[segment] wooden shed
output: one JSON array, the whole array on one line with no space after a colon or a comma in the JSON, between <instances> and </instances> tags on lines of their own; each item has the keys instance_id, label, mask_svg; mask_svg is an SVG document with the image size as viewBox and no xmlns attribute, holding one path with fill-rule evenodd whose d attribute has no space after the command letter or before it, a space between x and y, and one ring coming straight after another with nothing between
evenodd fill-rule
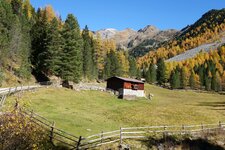
<instances>
[{"instance_id":1,"label":"wooden shed","mask_svg":"<svg viewBox=\"0 0 225 150\"><path fill-rule=\"evenodd\" d=\"M107 82L107 87L105 87L109 90L118 91L119 95L120 98L124 98L137 97L144 97L144 82L141 81L136 79L125 78L114 76L116 77L112 77L106 80Z\"/></svg>"}]
</instances>

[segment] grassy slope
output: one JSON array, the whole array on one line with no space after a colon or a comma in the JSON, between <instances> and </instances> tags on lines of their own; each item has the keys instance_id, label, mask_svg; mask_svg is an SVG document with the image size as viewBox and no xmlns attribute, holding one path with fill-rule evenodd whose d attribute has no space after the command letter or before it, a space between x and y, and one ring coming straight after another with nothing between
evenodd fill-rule
<instances>
[{"instance_id":1,"label":"grassy slope","mask_svg":"<svg viewBox=\"0 0 225 150\"><path fill-rule=\"evenodd\" d=\"M85 91L77 92L65 89L41 89L34 93L27 93L23 96L23 100L29 101L30 105L35 111L51 120L56 121L56 126L72 133L85 136L101 132L102 131L107 131L119 129L120 126L124 127L137 126L154 125L175 124L179 125L186 124L215 123L221 120L225 122L225 96L214 94L200 93L189 91L173 91L150 85L145 85L146 92L155 94L152 101L144 99L133 101L120 100L108 93L96 91ZM13 97L9 99L12 102ZM91 131L86 130L91 128Z\"/></svg>"}]
</instances>

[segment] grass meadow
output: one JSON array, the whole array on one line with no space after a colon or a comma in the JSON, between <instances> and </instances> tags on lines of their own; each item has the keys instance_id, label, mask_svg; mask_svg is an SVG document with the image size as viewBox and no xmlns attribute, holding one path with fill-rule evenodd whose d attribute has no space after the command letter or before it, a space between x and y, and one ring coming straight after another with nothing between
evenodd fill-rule
<instances>
[{"instance_id":1,"label":"grass meadow","mask_svg":"<svg viewBox=\"0 0 225 150\"><path fill-rule=\"evenodd\" d=\"M21 105L25 105L39 114L55 122L57 127L77 135L87 136L105 131L117 130L121 127L146 126L155 125L182 125L206 123L216 123L220 121L225 122L225 96L214 93L201 93L196 91L174 90L170 90L155 86L146 84L145 89L145 93L152 93L154 96L151 101L144 98L131 101L123 100L119 99L110 93L97 91L74 91L62 88L43 88L33 92L25 92L20 100ZM8 106L13 105L17 96L11 96L7 101Z\"/></svg>"}]
</instances>

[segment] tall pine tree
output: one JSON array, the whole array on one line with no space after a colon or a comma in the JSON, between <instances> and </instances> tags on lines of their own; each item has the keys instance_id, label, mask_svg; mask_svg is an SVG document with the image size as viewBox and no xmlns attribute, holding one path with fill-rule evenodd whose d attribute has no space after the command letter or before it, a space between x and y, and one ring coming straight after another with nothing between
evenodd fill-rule
<instances>
[{"instance_id":1,"label":"tall pine tree","mask_svg":"<svg viewBox=\"0 0 225 150\"><path fill-rule=\"evenodd\" d=\"M121 76L121 67L119 63L119 61L117 57L115 52L112 49L107 55L106 60L105 58L104 74L105 79L113 76Z\"/></svg>"},{"instance_id":2,"label":"tall pine tree","mask_svg":"<svg viewBox=\"0 0 225 150\"><path fill-rule=\"evenodd\" d=\"M47 60L47 55L46 55L48 44L48 36L47 38L48 33L49 25L47 21L46 11L42 11L41 9L38 9L37 14L37 18L36 22L33 26L31 31L32 41L32 47L31 58L31 62L33 66L36 74L42 74L42 73L46 74L48 73L47 64L45 61Z\"/></svg>"},{"instance_id":3,"label":"tall pine tree","mask_svg":"<svg viewBox=\"0 0 225 150\"><path fill-rule=\"evenodd\" d=\"M156 68L154 64L150 64L150 65L146 74L146 81L149 83L155 83L156 81Z\"/></svg>"},{"instance_id":4,"label":"tall pine tree","mask_svg":"<svg viewBox=\"0 0 225 150\"><path fill-rule=\"evenodd\" d=\"M62 69L61 73L61 77L65 80L69 80L73 81L77 83L80 81L82 74L82 54L83 42L82 38L80 34L80 28L78 24L77 19L71 14L70 13L67 17L67 18L63 27L62 34L64 46L63 44L63 51L61 69Z\"/></svg>"},{"instance_id":5,"label":"tall pine tree","mask_svg":"<svg viewBox=\"0 0 225 150\"><path fill-rule=\"evenodd\" d=\"M62 47L62 39L60 31L59 22L57 18L54 18L50 23L49 29L47 34L48 42L48 43L45 55L47 56L45 61L46 65L46 68L48 75L60 75L61 70L60 63L61 65Z\"/></svg>"},{"instance_id":6,"label":"tall pine tree","mask_svg":"<svg viewBox=\"0 0 225 150\"><path fill-rule=\"evenodd\" d=\"M110 71L111 64L111 60L108 56L107 58L106 56L105 61L103 73L103 78L106 79L110 77L111 77L111 69Z\"/></svg>"},{"instance_id":7,"label":"tall pine tree","mask_svg":"<svg viewBox=\"0 0 225 150\"><path fill-rule=\"evenodd\" d=\"M180 68L176 67L177 68L173 71L172 71L170 80L170 84L172 89L177 89L181 87L180 84Z\"/></svg>"},{"instance_id":8,"label":"tall pine tree","mask_svg":"<svg viewBox=\"0 0 225 150\"><path fill-rule=\"evenodd\" d=\"M165 72L166 68L164 60L161 58L160 58L157 63L157 78L158 84L162 85L163 84L166 82L166 73Z\"/></svg>"},{"instance_id":9,"label":"tall pine tree","mask_svg":"<svg viewBox=\"0 0 225 150\"><path fill-rule=\"evenodd\" d=\"M133 78L137 76L137 70L136 61L134 57L130 56L129 55L128 61L129 59L129 76Z\"/></svg>"},{"instance_id":10,"label":"tall pine tree","mask_svg":"<svg viewBox=\"0 0 225 150\"><path fill-rule=\"evenodd\" d=\"M89 80L91 79L92 75L92 64L93 66L92 51L91 38L89 34L89 31L87 26L85 26L85 28L82 33L83 41L83 54L82 52L83 58L83 74L84 78L88 79Z\"/></svg>"},{"instance_id":11,"label":"tall pine tree","mask_svg":"<svg viewBox=\"0 0 225 150\"><path fill-rule=\"evenodd\" d=\"M97 50L95 46L96 42L95 44L95 41L91 35L91 41L92 55L92 66L91 70L92 74L91 72L92 75L90 79L93 80L94 79L98 79L99 74L97 73L99 73L98 68L98 59L97 61L98 55Z\"/></svg>"},{"instance_id":12,"label":"tall pine tree","mask_svg":"<svg viewBox=\"0 0 225 150\"><path fill-rule=\"evenodd\" d=\"M189 80L189 84L191 89L195 89L196 83L195 78L195 74L193 70L192 69L191 74Z\"/></svg>"}]
</instances>

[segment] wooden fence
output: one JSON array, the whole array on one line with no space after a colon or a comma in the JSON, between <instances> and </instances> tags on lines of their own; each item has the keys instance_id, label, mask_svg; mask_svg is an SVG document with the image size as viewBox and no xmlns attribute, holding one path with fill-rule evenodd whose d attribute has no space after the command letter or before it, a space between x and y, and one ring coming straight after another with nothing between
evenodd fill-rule
<instances>
[{"instance_id":1,"label":"wooden fence","mask_svg":"<svg viewBox=\"0 0 225 150\"><path fill-rule=\"evenodd\" d=\"M79 149L81 141L84 139L80 136L75 136L60 129L55 127L55 122L50 121L46 118L42 116L37 114L32 111L22 108L20 108L22 115L24 115L27 117L28 117L35 123L48 131L49 131L49 137L50 141L54 144L62 144L72 149ZM28 86L21 86L23 85L16 87L4 88L0 89L0 93L1 97L0 102L0 111L3 106L7 97L7 96L20 92L29 91L33 90L37 88L43 87L47 87L51 85L51 83L47 82L41 82L43 83L38 83L38 85Z\"/></svg>"},{"instance_id":2,"label":"wooden fence","mask_svg":"<svg viewBox=\"0 0 225 150\"><path fill-rule=\"evenodd\" d=\"M22 112L24 114L32 120L38 125L39 125L44 128L48 131L49 131L49 136L50 142L52 142L54 144L59 144L59 143L64 145L72 149L79 149L81 143L82 142L80 141L84 139L80 136L76 136L60 129L55 127L57 126L56 125L54 121L53 122L48 120L48 119L31 111L23 109Z\"/></svg>"},{"instance_id":3,"label":"wooden fence","mask_svg":"<svg viewBox=\"0 0 225 150\"><path fill-rule=\"evenodd\" d=\"M139 127L121 128L118 130L113 131L109 132L101 132L101 133L90 136L87 137L82 140L82 145L81 143L80 149L90 149L109 144L114 143L118 143L118 145L122 145L125 140L130 139L146 139L152 136L159 135L163 137L174 135L186 135L199 136L203 133L213 133L217 131L221 131L224 130L225 124L220 122L216 124L208 124L192 125L172 126L155 126Z\"/></svg>"}]
</instances>

